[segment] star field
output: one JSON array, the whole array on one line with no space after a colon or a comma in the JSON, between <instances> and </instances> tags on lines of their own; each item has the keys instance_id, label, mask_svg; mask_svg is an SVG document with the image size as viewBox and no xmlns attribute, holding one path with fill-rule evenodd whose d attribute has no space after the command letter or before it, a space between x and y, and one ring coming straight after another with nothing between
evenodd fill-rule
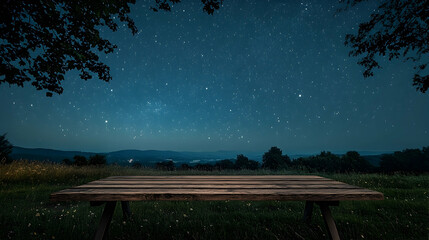
<instances>
[{"instance_id":1,"label":"star field","mask_svg":"<svg viewBox=\"0 0 429 240\"><path fill-rule=\"evenodd\" d=\"M361 150L380 151L429 146L429 97L417 92L411 84L414 71L411 64L379 58L383 69L375 71L375 77L364 79L362 75L363 68L357 64L358 59L347 56L350 49L344 46L345 34L356 32L359 23L368 19L375 6L368 2L346 12L335 14L340 5L331 1L296 1L285 3L281 1L238 1L226 0L222 8L211 17L203 12L199 1L188 1L175 5L171 12L152 12L149 8L150 4L138 1L130 13L140 31L134 37L124 25L116 32L104 31L103 35L118 47L114 53L100 56L111 69L113 81L106 83L95 78L85 82L74 72L70 72L63 83L64 93L47 99L44 92L36 90L29 85L23 88L0 84L0 133L7 132L10 143L20 146L103 152L124 149L146 149L192 151L234 150L239 151L266 151L272 146L277 146L287 153L310 153L326 150L334 151Z\"/></svg>"}]
</instances>

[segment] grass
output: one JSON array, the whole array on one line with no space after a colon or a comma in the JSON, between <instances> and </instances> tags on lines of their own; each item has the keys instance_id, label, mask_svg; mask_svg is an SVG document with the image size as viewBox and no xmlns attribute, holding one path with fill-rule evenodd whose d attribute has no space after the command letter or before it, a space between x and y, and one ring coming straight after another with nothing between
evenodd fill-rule
<instances>
[{"instance_id":1,"label":"grass","mask_svg":"<svg viewBox=\"0 0 429 240\"><path fill-rule=\"evenodd\" d=\"M130 221L123 221L118 207L111 225L110 239L327 239L327 233L319 209L315 208L312 224L306 225L301 220L304 207L304 202L256 201L190 201L131 202L133 216ZM16 162L0 166L0 203L0 239L91 239L101 216L103 207L90 207L87 202L50 202L48 198L52 192L112 175L145 175L234 174L297 174L296 172L246 171L205 172L189 171L163 172L151 169L134 169L116 166L99 167L80 167L57 165L35 162ZM365 175L353 174L320 174L320 175L354 185L382 192L385 196L385 201L351 201L341 202L339 207L331 208L341 239L429 239L429 176L386 175L372 174Z\"/></svg>"}]
</instances>

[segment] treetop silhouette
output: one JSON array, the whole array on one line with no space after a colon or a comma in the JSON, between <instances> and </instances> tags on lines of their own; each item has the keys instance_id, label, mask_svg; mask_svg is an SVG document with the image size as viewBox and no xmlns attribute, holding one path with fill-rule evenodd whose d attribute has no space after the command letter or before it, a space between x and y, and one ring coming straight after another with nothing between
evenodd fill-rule
<instances>
[{"instance_id":1,"label":"treetop silhouette","mask_svg":"<svg viewBox=\"0 0 429 240\"><path fill-rule=\"evenodd\" d=\"M414 0L410 1L392 0L385 0L378 6L377 11L371 14L369 21L360 24L357 34L346 34L345 45L351 47L350 56L363 56L357 63L365 68L364 77L369 77L374 75L374 69L381 67L376 59L377 56L388 56L389 60L402 58L406 61L411 61L415 63L415 73L413 79L413 84L419 92L425 93L429 87L429 74L424 75L424 71L428 65L427 58L429 51L429 1L425 0ZM368 0L341 0L339 1L347 4L345 9Z\"/></svg>"}]
</instances>

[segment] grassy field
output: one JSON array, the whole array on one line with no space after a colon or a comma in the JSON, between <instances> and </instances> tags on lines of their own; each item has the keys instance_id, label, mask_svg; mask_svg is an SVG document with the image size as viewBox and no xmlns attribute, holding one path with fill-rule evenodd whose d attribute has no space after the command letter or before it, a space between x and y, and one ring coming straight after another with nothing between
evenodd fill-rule
<instances>
[{"instance_id":1,"label":"grassy field","mask_svg":"<svg viewBox=\"0 0 429 240\"><path fill-rule=\"evenodd\" d=\"M312 223L308 225L301 221L304 207L304 202L282 202L262 201L254 202L230 201L186 202L188 201L151 202L131 202L133 217L128 221L122 221L121 211L117 208L110 230L110 239L327 239L327 232L319 210L316 206ZM224 175L235 174L297 174L296 172L242 171L209 172L187 171L163 172L151 169L135 169L112 166L99 168L95 167L78 167L46 164L34 162L15 162L8 165L0 165L0 239L91 239L101 216L102 206L90 207L88 202L49 202L49 193L112 175L157 175L220 174ZM326 177L381 192L386 196L384 201L363 201L341 202L339 207L331 207L341 239L429 239L429 175L412 176L398 175L318 174Z\"/></svg>"}]
</instances>

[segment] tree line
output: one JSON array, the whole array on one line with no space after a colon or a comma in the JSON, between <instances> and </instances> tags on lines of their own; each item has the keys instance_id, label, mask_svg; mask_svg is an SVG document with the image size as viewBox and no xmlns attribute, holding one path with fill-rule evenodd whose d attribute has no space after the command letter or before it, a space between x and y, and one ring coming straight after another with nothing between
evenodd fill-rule
<instances>
[{"instance_id":1,"label":"tree line","mask_svg":"<svg viewBox=\"0 0 429 240\"><path fill-rule=\"evenodd\" d=\"M313 156L303 157L291 160L289 156L283 153L281 149L274 146L264 153L262 159L262 165L257 161L250 159L242 154L237 155L236 159L226 159L218 161L213 164L206 163L193 165L183 164L176 166L173 161L163 161L155 164L156 169L169 171L178 170L192 170L211 171L234 170L256 170L261 169L274 170L285 170L311 172L344 173L394 173L398 172L407 173L429 173L429 146L418 149L407 149L389 154L383 154L380 158L379 166L373 165L356 151L349 151L343 155L334 154L328 151L323 151L319 154ZM61 162L66 165L85 166L91 165L100 166L107 165L106 156L98 154L96 154L87 158L84 156L77 155L73 157L73 161L69 159L65 159ZM6 138L6 134L0 135L0 162L4 165L13 161L9 156L13 147ZM134 162L132 167L141 169L142 165L140 162Z\"/></svg>"},{"instance_id":2,"label":"tree line","mask_svg":"<svg viewBox=\"0 0 429 240\"><path fill-rule=\"evenodd\" d=\"M156 163L155 168L161 170L169 171L180 170L222 171L223 170L241 170L245 169L252 170L262 169L273 170L285 170L311 172L342 173L403 173L425 173L429 172L429 147L424 147L421 149L406 149L402 151L397 151L391 154L383 154L380 158L379 166L373 165L356 151L349 151L343 155L334 154L328 151L323 151L319 154L306 157L302 157L292 160L277 147L272 147L262 156L262 164L254 160L250 160L242 154L238 155L236 159L227 159L218 161L213 164L208 163L191 166L188 164L183 164L176 166L173 161L165 161Z\"/></svg>"},{"instance_id":3,"label":"tree line","mask_svg":"<svg viewBox=\"0 0 429 240\"><path fill-rule=\"evenodd\" d=\"M88 159L84 156L79 155L75 155L73 158L73 161L67 158L62 160L62 163L66 165L86 166L91 166L89 165L96 166L100 166L107 165L106 155L96 154L91 156Z\"/></svg>"}]
</instances>

